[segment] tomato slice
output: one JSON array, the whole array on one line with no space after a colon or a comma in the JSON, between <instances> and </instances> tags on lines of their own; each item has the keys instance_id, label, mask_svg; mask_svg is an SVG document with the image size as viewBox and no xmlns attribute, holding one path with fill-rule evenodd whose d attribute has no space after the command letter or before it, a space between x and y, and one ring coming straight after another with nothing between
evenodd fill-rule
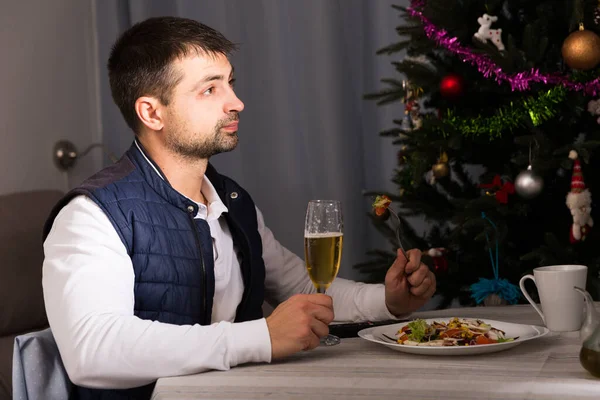
<instances>
[{"instance_id":1,"label":"tomato slice","mask_svg":"<svg viewBox=\"0 0 600 400\"><path fill-rule=\"evenodd\" d=\"M489 338L484 335L479 335L476 340L476 344L489 344L498 343L497 340L494 340Z\"/></svg>"},{"instance_id":2,"label":"tomato slice","mask_svg":"<svg viewBox=\"0 0 600 400\"><path fill-rule=\"evenodd\" d=\"M442 338L452 338L458 336L460 337L463 331L461 329L455 328L454 329L450 329L444 332L439 336Z\"/></svg>"}]
</instances>

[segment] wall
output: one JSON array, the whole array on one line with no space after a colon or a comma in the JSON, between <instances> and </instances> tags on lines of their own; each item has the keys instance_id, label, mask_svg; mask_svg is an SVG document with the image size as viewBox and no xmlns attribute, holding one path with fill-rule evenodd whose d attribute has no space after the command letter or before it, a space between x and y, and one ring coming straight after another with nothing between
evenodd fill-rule
<instances>
[{"instance_id":1,"label":"wall","mask_svg":"<svg viewBox=\"0 0 600 400\"><path fill-rule=\"evenodd\" d=\"M97 109L97 81L95 74L94 10L91 0L28 0L3 2L0 18L0 48L2 52L2 61L0 65L0 178L0 194L39 189L53 189L66 190L86 177L99 167L101 158L96 149L79 161L75 169L69 174L59 171L52 162L52 150L55 142L61 139L69 139L81 150L100 139L100 126Z\"/></svg>"}]
</instances>

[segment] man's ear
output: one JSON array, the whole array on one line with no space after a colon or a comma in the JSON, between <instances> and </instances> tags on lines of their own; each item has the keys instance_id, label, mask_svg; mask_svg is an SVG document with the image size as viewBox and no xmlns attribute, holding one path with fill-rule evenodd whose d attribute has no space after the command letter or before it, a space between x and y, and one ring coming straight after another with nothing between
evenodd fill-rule
<instances>
[{"instance_id":1,"label":"man's ear","mask_svg":"<svg viewBox=\"0 0 600 400\"><path fill-rule=\"evenodd\" d=\"M154 97L144 96L137 99L135 103L135 110L142 124L154 131L158 131L162 129L164 125L164 122L162 118L164 107L160 101Z\"/></svg>"}]
</instances>

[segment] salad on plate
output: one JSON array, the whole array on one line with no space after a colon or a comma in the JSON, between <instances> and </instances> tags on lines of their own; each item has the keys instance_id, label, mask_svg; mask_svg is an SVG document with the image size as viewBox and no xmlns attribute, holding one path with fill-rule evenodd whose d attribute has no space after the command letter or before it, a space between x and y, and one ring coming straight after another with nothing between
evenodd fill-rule
<instances>
[{"instance_id":1,"label":"salad on plate","mask_svg":"<svg viewBox=\"0 0 600 400\"><path fill-rule=\"evenodd\" d=\"M439 322L435 321L430 324L421 319L414 320L403 327L397 332L397 343L409 346L469 346L493 344L513 341L519 337L507 338L504 331L497 329L481 320L475 319L459 318L455 317L446 322Z\"/></svg>"}]
</instances>

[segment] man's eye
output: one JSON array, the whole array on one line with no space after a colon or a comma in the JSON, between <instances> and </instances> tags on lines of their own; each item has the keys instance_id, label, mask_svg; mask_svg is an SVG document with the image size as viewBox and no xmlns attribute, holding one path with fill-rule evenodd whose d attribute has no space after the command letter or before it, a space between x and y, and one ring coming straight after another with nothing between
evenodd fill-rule
<instances>
[{"instance_id":1,"label":"man's eye","mask_svg":"<svg viewBox=\"0 0 600 400\"><path fill-rule=\"evenodd\" d=\"M236 79L232 79L229 81L229 85L232 87L236 86L235 85Z\"/></svg>"},{"instance_id":2,"label":"man's eye","mask_svg":"<svg viewBox=\"0 0 600 400\"><path fill-rule=\"evenodd\" d=\"M205 95L209 95L213 93L214 89L212 86L211 88L209 88L205 91L202 93Z\"/></svg>"}]
</instances>

